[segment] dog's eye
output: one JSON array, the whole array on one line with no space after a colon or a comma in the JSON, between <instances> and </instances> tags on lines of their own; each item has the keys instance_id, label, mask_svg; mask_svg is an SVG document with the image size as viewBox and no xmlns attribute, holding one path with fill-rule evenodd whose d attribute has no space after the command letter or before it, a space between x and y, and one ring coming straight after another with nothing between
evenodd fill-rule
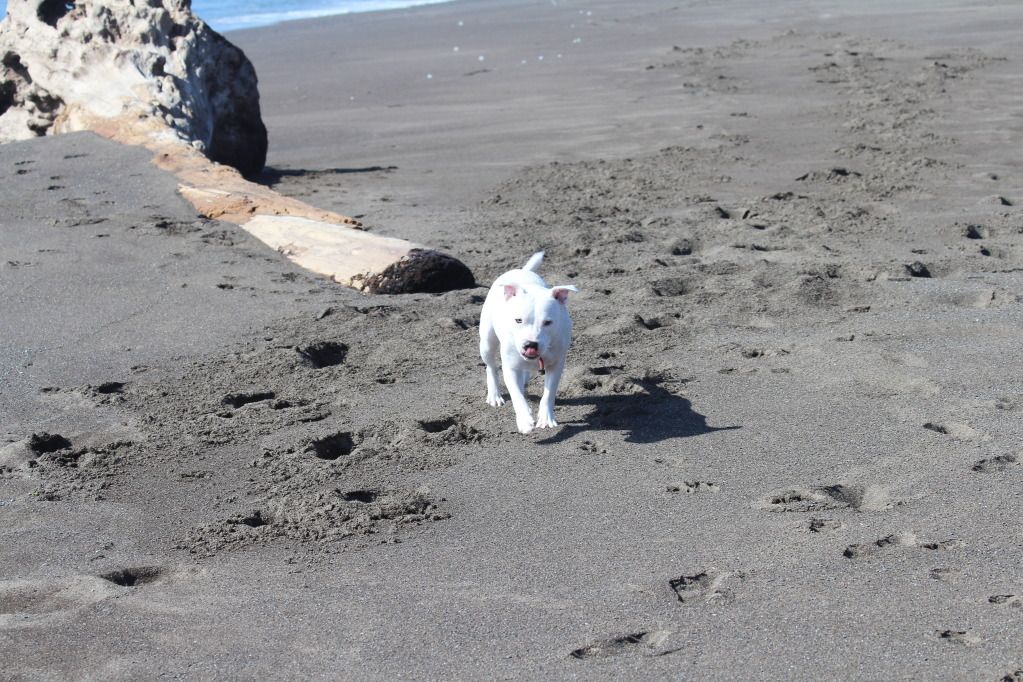
<instances>
[{"instance_id":1,"label":"dog's eye","mask_svg":"<svg viewBox=\"0 0 1023 682\"><path fill-rule=\"evenodd\" d=\"M548 326L552 324L552 320L546 320L543 322L543 326Z\"/></svg>"},{"instance_id":2,"label":"dog's eye","mask_svg":"<svg viewBox=\"0 0 1023 682\"><path fill-rule=\"evenodd\" d=\"M522 318L515 318L515 323L520 324L522 323Z\"/></svg>"}]
</instances>

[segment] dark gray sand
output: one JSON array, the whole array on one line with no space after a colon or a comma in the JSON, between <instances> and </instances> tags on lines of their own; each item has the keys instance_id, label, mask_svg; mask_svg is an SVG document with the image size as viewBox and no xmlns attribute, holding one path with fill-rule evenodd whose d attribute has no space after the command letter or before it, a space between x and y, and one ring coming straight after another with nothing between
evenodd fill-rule
<instances>
[{"instance_id":1,"label":"dark gray sand","mask_svg":"<svg viewBox=\"0 0 1023 682\"><path fill-rule=\"evenodd\" d=\"M571 301L577 333L557 410L560 429L517 435L511 407L487 408L475 334L484 288L438 295L367 298L305 275L231 226L199 220L143 155L83 135L2 147L0 466L0 678L373 679L1023 679L1020 331L1023 327L1023 186L1020 6L989 3L815 3L527 2L461 2L409 11L321 20L232 35L256 64L272 146L266 178L281 191L361 218L372 230L450 250L486 282L543 248L547 281L576 282L583 292Z\"/></svg>"}]
</instances>

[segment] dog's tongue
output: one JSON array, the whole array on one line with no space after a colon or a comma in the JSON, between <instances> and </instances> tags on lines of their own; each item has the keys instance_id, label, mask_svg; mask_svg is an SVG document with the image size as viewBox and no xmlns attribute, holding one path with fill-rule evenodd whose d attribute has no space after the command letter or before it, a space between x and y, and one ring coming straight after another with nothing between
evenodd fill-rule
<instances>
[{"instance_id":1,"label":"dog's tongue","mask_svg":"<svg viewBox=\"0 0 1023 682\"><path fill-rule=\"evenodd\" d=\"M530 359L536 359L539 354L538 349L534 348L528 348L523 351L524 356Z\"/></svg>"}]
</instances>

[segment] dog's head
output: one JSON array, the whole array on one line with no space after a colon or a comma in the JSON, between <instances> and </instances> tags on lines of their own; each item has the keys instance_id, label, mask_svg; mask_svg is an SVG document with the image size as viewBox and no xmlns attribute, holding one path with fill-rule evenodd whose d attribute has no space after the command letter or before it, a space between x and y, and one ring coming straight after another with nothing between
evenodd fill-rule
<instances>
[{"instance_id":1,"label":"dog's head","mask_svg":"<svg viewBox=\"0 0 1023 682\"><path fill-rule=\"evenodd\" d=\"M523 285L519 283L504 283L505 308L516 349L527 361L546 357L552 350L556 353L565 353L571 333L571 321L567 308L568 293L579 291L574 285L561 285L549 288Z\"/></svg>"}]
</instances>

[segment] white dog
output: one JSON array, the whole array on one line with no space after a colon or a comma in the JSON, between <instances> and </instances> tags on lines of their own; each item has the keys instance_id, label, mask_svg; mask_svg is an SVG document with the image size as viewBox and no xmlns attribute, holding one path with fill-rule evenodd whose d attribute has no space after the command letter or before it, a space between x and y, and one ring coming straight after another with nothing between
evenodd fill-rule
<instances>
[{"instance_id":1,"label":"white dog","mask_svg":"<svg viewBox=\"0 0 1023 682\"><path fill-rule=\"evenodd\" d=\"M543 251L533 255L522 268L506 272L494 282L483 305L480 323L480 353L486 367L487 401L492 407L505 404L498 385L497 372L498 356L500 352L503 377L515 411L518 430L527 434L535 427L524 391L526 383L537 372L544 376L544 390L540 402L535 426L543 428L558 426L554 416L554 402L571 339L571 320L567 306L568 293L579 291L573 284L549 287L535 271L543 260Z\"/></svg>"}]
</instances>

